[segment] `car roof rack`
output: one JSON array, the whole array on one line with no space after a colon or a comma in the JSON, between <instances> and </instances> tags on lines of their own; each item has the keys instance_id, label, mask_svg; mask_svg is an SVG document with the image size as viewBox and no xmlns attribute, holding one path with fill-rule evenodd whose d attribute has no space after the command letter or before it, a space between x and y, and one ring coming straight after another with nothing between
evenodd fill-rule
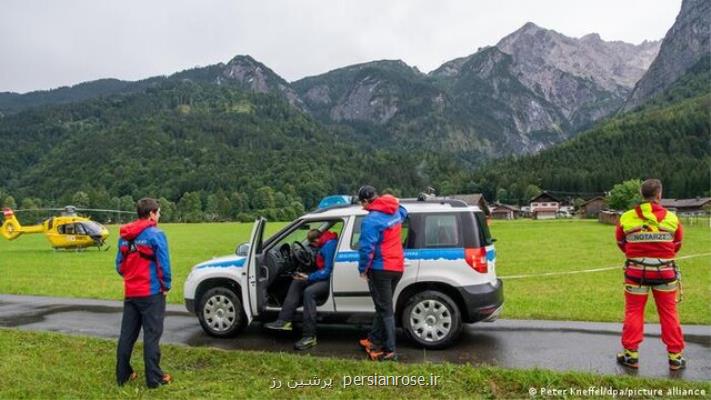
<instances>
[{"instance_id":1,"label":"car roof rack","mask_svg":"<svg viewBox=\"0 0 711 400\"><path fill-rule=\"evenodd\" d=\"M438 197L429 197L425 199L417 198L404 198L399 201L402 203L411 204L424 203L428 203L447 204L454 208L470 207L467 203L461 200L448 198Z\"/></svg>"},{"instance_id":2,"label":"car roof rack","mask_svg":"<svg viewBox=\"0 0 711 400\"><path fill-rule=\"evenodd\" d=\"M317 214L324 213L324 212L336 209L340 209L349 208L353 206L355 204L338 204L336 205L329 206L322 208L318 208L314 210L309 212L309 214Z\"/></svg>"},{"instance_id":3,"label":"car roof rack","mask_svg":"<svg viewBox=\"0 0 711 400\"><path fill-rule=\"evenodd\" d=\"M404 198L400 199L400 203L405 204L423 204L421 203L449 205L453 208L465 208L470 206L462 200L440 197L428 197L427 199L415 198ZM339 204L313 210L308 213L310 214L320 214L332 210L349 208L356 205L354 202L350 204Z\"/></svg>"}]
</instances>

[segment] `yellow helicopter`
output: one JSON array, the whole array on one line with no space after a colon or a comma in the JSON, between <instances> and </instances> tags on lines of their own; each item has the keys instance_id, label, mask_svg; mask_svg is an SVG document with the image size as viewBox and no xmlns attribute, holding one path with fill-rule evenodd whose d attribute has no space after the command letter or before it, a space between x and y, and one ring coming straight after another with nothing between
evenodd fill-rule
<instances>
[{"instance_id":1,"label":"yellow helicopter","mask_svg":"<svg viewBox=\"0 0 711 400\"><path fill-rule=\"evenodd\" d=\"M129 212L116 210L82 209L71 206L67 206L61 209L51 209L13 210L6 207L3 211L4 221L0 228L0 236L12 241L25 234L44 233L54 249L73 249L78 250L93 247L100 249L108 250L108 246L104 246L110 232L106 227L88 218L77 215L77 211L94 211L133 214ZM51 210L60 211L60 215L51 217L38 224L29 226L22 226L15 215L15 212L28 211L35 211Z\"/></svg>"}]
</instances>

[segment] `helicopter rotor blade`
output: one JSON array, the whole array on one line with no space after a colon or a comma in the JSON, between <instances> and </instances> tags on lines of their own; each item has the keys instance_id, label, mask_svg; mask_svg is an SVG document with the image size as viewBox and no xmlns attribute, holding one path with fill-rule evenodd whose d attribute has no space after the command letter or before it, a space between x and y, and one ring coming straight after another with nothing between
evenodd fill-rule
<instances>
[{"instance_id":1,"label":"helicopter rotor blade","mask_svg":"<svg viewBox=\"0 0 711 400\"><path fill-rule=\"evenodd\" d=\"M119 210L103 209L76 208L71 207L71 211L86 211L105 212L112 213L131 214L135 214L135 212ZM25 209L13 209L12 212L27 212L50 211L66 211L69 209L65 208L47 208Z\"/></svg>"},{"instance_id":2,"label":"helicopter rotor blade","mask_svg":"<svg viewBox=\"0 0 711 400\"><path fill-rule=\"evenodd\" d=\"M66 209L62 208L38 208L34 209L12 209L13 212L27 212L46 211L63 211Z\"/></svg>"},{"instance_id":3,"label":"helicopter rotor blade","mask_svg":"<svg viewBox=\"0 0 711 400\"><path fill-rule=\"evenodd\" d=\"M101 209L78 208L77 208L74 210L79 211L86 211L105 212L114 213L131 214L135 214L135 212L119 210Z\"/></svg>"}]
</instances>

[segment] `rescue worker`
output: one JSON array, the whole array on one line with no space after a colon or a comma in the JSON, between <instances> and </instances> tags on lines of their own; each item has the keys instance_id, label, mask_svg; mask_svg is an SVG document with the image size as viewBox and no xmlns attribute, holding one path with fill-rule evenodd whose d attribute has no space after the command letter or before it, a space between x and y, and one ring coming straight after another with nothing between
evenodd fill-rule
<instances>
[{"instance_id":1,"label":"rescue worker","mask_svg":"<svg viewBox=\"0 0 711 400\"><path fill-rule=\"evenodd\" d=\"M404 253L401 238L402 224L407 217L407 211L399 204L399 200L391 195L378 196L374 187L366 185L359 189L358 198L363 208L369 211L368 215L363 219L360 227L359 250L359 271L362 278L367 279L376 312L374 317L371 330L366 338L362 339L359 343L368 353L371 360L396 361L396 335L393 305L393 296L397 285L403 274L404 268Z\"/></svg>"},{"instance_id":2,"label":"rescue worker","mask_svg":"<svg viewBox=\"0 0 711 400\"><path fill-rule=\"evenodd\" d=\"M295 273L282 308L276 321L264 325L267 329L291 331L293 315L303 298L303 327L302 338L293 345L296 350L305 350L317 345L316 331L317 299L328 294L330 277L333 269L334 258L338 240L338 236L335 232L329 231L322 232L317 229L312 229L306 234L311 246L317 249L315 260L316 271L308 274L300 272Z\"/></svg>"},{"instance_id":3,"label":"rescue worker","mask_svg":"<svg viewBox=\"0 0 711 400\"><path fill-rule=\"evenodd\" d=\"M124 304L120 335L118 343L116 373L118 386L137 379L137 375L131 366L130 361L133 349L142 327L144 335L144 356L146 384L150 389L172 382L172 377L162 371L159 365L161 356L159 344L162 333L166 304L166 297L171 287L171 268L167 241L164 233L156 227L160 216L159 202L151 198L143 198L137 202L138 219L121 227L116 260L116 270L124 278Z\"/></svg>"},{"instance_id":4,"label":"rescue worker","mask_svg":"<svg viewBox=\"0 0 711 400\"><path fill-rule=\"evenodd\" d=\"M649 291L651 289L656 305L661 325L662 340L667 347L669 367L672 370L684 369L687 363L683 356L684 340L676 305L677 297L681 289L679 280L680 276L675 263L675 257L681 246L683 231L677 216L660 205L662 194L662 183L657 179L648 179L642 183L641 194L644 200L641 204L623 214L616 229L616 237L619 248L625 253L625 315L622 336L623 351L617 354L617 362L624 366L635 369L639 367L639 357L638 348L643 339L644 313Z\"/></svg>"}]
</instances>

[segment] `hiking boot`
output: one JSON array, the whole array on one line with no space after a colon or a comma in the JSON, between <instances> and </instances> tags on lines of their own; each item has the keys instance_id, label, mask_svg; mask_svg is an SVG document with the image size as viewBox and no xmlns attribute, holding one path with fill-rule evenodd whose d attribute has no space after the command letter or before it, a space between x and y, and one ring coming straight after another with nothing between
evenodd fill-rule
<instances>
[{"instance_id":1,"label":"hiking boot","mask_svg":"<svg viewBox=\"0 0 711 400\"><path fill-rule=\"evenodd\" d=\"M129 382L133 382L137 380L138 378L138 376L136 372L132 372L126 380L122 382L118 382L118 386L122 386Z\"/></svg>"},{"instance_id":2,"label":"hiking boot","mask_svg":"<svg viewBox=\"0 0 711 400\"><path fill-rule=\"evenodd\" d=\"M672 371L683 369L686 367L686 360L681 352L677 353L673 353L669 352L668 355L669 366L670 370L674 370Z\"/></svg>"},{"instance_id":3,"label":"hiking boot","mask_svg":"<svg viewBox=\"0 0 711 400\"><path fill-rule=\"evenodd\" d=\"M317 340L315 336L312 336L308 337L304 337L294 344L294 348L297 350L302 351L313 347L317 345Z\"/></svg>"},{"instance_id":4,"label":"hiking boot","mask_svg":"<svg viewBox=\"0 0 711 400\"><path fill-rule=\"evenodd\" d=\"M629 350L624 348L624 351L617 354L616 358L618 363L626 367L634 369L639 369L639 355L638 351Z\"/></svg>"},{"instance_id":5,"label":"hiking boot","mask_svg":"<svg viewBox=\"0 0 711 400\"><path fill-rule=\"evenodd\" d=\"M371 351L368 353L370 360L375 361L398 361L398 357L396 353L395 352L375 351Z\"/></svg>"},{"instance_id":6,"label":"hiking boot","mask_svg":"<svg viewBox=\"0 0 711 400\"><path fill-rule=\"evenodd\" d=\"M173 377L169 374L164 374L158 384L154 385L148 384L148 388L151 389L156 389L164 385L167 385L173 382Z\"/></svg>"},{"instance_id":7,"label":"hiking boot","mask_svg":"<svg viewBox=\"0 0 711 400\"><path fill-rule=\"evenodd\" d=\"M277 320L275 321L270 323L266 323L264 326L265 328L273 330L286 331L291 331L293 330L292 323L289 321Z\"/></svg>"},{"instance_id":8,"label":"hiking boot","mask_svg":"<svg viewBox=\"0 0 711 400\"><path fill-rule=\"evenodd\" d=\"M374 343L368 338L364 338L359 341L359 345L368 353L377 349L377 345Z\"/></svg>"}]
</instances>

